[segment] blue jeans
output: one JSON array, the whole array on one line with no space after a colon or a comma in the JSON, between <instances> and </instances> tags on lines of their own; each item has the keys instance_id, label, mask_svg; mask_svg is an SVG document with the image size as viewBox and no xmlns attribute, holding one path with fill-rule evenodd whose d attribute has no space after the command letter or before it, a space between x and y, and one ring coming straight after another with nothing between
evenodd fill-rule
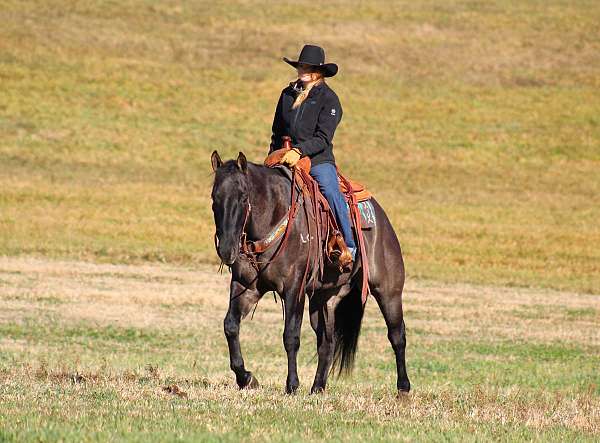
<instances>
[{"instance_id":1,"label":"blue jeans","mask_svg":"<svg viewBox=\"0 0 600 443\"><path fill-rule=\"evenodd\" d=\"M348 211L345 200L339 188L336 167L330 163L322 163L312 167L309 174L317 181L321 192L327 200L335 216L345 241L346 245L350 248L356 247L351 227Z\"/></svg>"}]
</instances>

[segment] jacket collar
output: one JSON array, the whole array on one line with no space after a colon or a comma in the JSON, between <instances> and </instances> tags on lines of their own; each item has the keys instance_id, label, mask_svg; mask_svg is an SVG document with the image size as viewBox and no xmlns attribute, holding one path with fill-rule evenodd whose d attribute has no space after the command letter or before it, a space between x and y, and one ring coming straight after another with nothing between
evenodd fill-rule
<instances>
[{"instance_id":1,"label":"jacket collar","mask_svg":"<svg viewBox=\"0 0 600 443\"><path fill-rule=\"evenodd\" d=\"M311 90L308 95L308 97L313 97L321 94L324 89L325 89L326 85L326 83L324 82L320 82L320 83L314 86Z\"/></svg>"}]
</instances>

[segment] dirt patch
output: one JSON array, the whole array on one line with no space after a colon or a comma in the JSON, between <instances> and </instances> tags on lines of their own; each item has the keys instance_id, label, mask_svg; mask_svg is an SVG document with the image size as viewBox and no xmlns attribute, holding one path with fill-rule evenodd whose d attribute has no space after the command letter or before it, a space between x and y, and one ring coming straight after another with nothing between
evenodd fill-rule
<instances>
[{"instance_id":1,"label":"dirt patch","mask_svg":"<svg viewBox=\"0 0 600 443\"><path fill-rule=\"evenodd\" d=\"M189 267L166 265L118 265L71 261L58 261L35 258L0 257L0 321L17 321L39 310L68 322L90 322L94 324L130 327L173 327L198 324L218 328L227 309L229 272L218 274L216 266L204 265ZM600 346L600 296L565 292L456 284L451 285L408 279L405 291L405 309L408 328L430 336L430 340L451 336L457 338L484 335L499 339L525 339L540 342L560 341L588 346ZM261 321L281 322L281 308L266 296L259 306ZM366 328L372 316L381 318L375 303L369 303L367 309Z\"/></svg>"}]
</instances>

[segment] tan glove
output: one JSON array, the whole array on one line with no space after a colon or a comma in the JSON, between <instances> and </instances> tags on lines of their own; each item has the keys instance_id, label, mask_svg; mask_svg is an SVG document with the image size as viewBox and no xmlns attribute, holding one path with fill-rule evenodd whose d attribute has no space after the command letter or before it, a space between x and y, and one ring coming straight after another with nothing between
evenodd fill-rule
<instances>
[{"instance_id":1,"label":"tan glove","mask_svg":"<svg viewBox=\"0 0 600 443\"><path fill-rule=\"evenodd\" d=\"M285 153L281 160L281 163L285 165L289 165L290 167L294 167L300 159L301 155L301 152L296 148L292 148L291 150Z\"/></svg>"}]
</instances>

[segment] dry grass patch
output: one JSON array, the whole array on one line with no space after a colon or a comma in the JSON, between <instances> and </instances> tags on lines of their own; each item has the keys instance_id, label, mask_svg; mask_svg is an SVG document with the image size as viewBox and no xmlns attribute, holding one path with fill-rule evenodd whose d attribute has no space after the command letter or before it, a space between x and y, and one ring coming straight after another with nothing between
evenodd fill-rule
<instances>
[{"instance_id":1,"label":"dry grass patch","mask_svg":"<svg viewBox=\"0 0 600 443\"><path fill-rule=\"evenodd\" d=\"M178 436L184 440L213 439L287 440L334 438L341 440L414 438L441 439L592 439L599 435L600 383L597 372L600 344L598 339L600 298L584 294L464 285L444 285L429 281L408 280L405 299L408 340L408 367L414 389L408 398L394 397L395 369L382 318L372 300L368 305L353 379L332 379L326 395L310 396L306 393L315 370L314 335L306 323L298 362L302 385L298 396L283 395L286 362L281 339L282 325L281 308L268 296L260 303L253 320L242 323L242 345L246 362L261 382L260 390L239 392L231 376L221 321L226 310L228 274L218 275L214 266L180 267L169 265L116 265L1 257L0 262L0 346L0 388L5 440L112 438L170 440ZM49 304L48 293L57 301Z\"/></svg>"},{"instance_id":2,"label":"dry grass patch","mask_svg":"<svg viewBox=\"0 0 600 443\"><path fill-rule=\"evenodd\" d=\"M269 383L258 391L239 392L224 380L214 381L204 378L180 378L153 370L116 373L99 371L89 372L26 368L2 373L2 385L9 416L16 414L19 407L28 408L29 402L42 394L34 413L49 420L58 419L67 423L98 420L93 410L95 402L112 408L117 405L131 417L147 420L151 429L157 419L176 427L179 422L193 423L196 428L219 434L246 430L251 440L282 435L290 430L279 426L289 419L307 431L315 439L330 432L344 439L354 436L360 439L362 427L387 430L379 436L391 437L407 432L418 423L433 425L446 431L457 431L464 427L482 435L498 435L499 430L510 435L512 428L524 428L538 437L557 435L555 430L583 438L599 434L600 400L593 392L571 394L535 393L517 388L499 389L477 386L470 390L459 390L449 387L438 389L421 389L408 396L396 398L389 392L368 388L356 389L349 393L338 389L321 396L309 396L303 393L292 397L283 395L279 387ZM259 426L275 412L280 418L268 432ZM56 401L67 401L66 405L57 415L53 410ZM107 411L100 414L103 422L113 415ZM162 415L169 409L175 411L175 418ZM52 395L44 395L48 390L55 391ZM337 421L333 428L324 428ZM86 410L78 409L87 404Z\"/></svg>"}]
</instances>

